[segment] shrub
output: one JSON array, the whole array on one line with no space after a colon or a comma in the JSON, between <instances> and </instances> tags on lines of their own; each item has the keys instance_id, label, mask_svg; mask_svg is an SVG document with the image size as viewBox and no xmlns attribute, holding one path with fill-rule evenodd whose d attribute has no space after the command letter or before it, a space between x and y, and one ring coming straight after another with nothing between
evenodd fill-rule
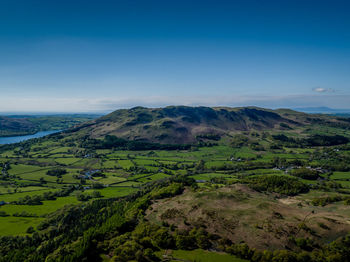
<instances>
[{"instance_id":1,"label":"shrub","mask_svg":"<svg viewBox=\"0 0 350 262\"><path fill-rule=\"evenodd\" d=\"M56 169L48 170L46 174L50 176L52 176L63 177L61 176L65 174L68 172L64 169L58 168Z\"/></svg>"},{"instance_id":2,"label":"shrub","mask_svg":"<svg viewBox=\"0 0 350 262\"><path fill-rule=\"evenodd\" d=\"M317 180L320 176L318 171L306 168L299 168L291 171L291 175L304 179L313 180Z\"/></svg>"},{"instance_id":3,"label":"shrub","mask_svg":"<svg viewBox=\"0 0 350 262\"><path fill-rule=\"evenodd\" d=\"M292 196L301 193L305 193L309 191L309 187L297 179L283 176L271 175L273 176L262 176L244 179L243 182L247 183L250 187L257 191L263 192L263 191L279 193L279 194L288 195Z\"/></svg>"},{"instance_id":4,"label":"shrub","mask_svg":"<svg viewBox=\"0 0 350 262\"><path fill-rule=\"evenodd\" d=\"M35 232L34 228L31 226L27 228L29 229L26 230L26 233L30 234Z\"/></svg>"},{"instance_id":5,"label":"shrub","mask_svg":"<svg viewBox=\"0 0 350 262\"><path fill-rule=\"evenodd\" d=\"M166 187L160 188L153 191L152 190L151 197L154 199L159 199L174 196L182 193L184 188L182 184L180 183L172 183L172 184Z\"/></svg>"}]
</instances>

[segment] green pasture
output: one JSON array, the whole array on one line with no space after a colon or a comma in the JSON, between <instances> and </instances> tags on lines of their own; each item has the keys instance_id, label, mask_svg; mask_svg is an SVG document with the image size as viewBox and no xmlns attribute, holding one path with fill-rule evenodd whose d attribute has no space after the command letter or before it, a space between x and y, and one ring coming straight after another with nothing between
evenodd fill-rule
<instances>
[{"instance_id":1,"label":"green pasture","mask_svg":"<svg viewBox=\"0 0 350 262\"><path fill-rule=\"evenodd\" d=\"M50 151L51 154L64 153L69 153L70 149L71 150L73 149L70 147L60 147L56 148Z\"/></svg>"},{"instance_id":2,"label":"green pasture","mask_svg":"<svg viewBox=\"0 0 350 262\"><path fill-rule=\"evenodd\" d=\"M225 253L221 253L212 251L213 252L200 249L196 249L198 250L190 250L192 251L182 250L162 251L157 252L157 254L160 258L165 256L163 255L168 255L166 256L172 260L169 261L180 261L201 262L245 262L249 260L246 260L240 259L234 256Z\"/></svg>"},{"instance_id":3,"label":"green pasture","mask_svg":"<svg viewBox=\"0 0 350 262\"><path fill-rule=\"evenodd\" d=\"M128 168L134 167L134 165L131 160L118 160L118 164L125 170L130 169Z\"/></svg>"},{"instance_id":4,"label":"green pasture","mask_svg":"<svg viewBox=\"0 0 350 262\"><path fill-rule=\"evenodd\" d=\"M220 160L215 160L211 161L205 162L205 168L210 169L226 167L231 167L233 166L233 162L232 161Z\"/></svg>"},{"instance_id":5,"label":"green pasture","mask_svg":"<svg viewBox=\"0 0 350 262\"><path fill-rule=\"evenodd\" d=\"M58 163L58 164L69 165L70 165L77 162L81 160L80 158L70 157L57 157L59 158L54 158L54 161Z\"/></svg>"},{"instance_id":6,"label":"green pasture","mask_svg":"<svg viewBox=\"0 0 350 262\"><path fill-rule=\"evenodd\" d=\"M127 181L123 182L119 183L121 182L119 182L109 187L138 187L143 183L141 183L134 181Z\"/></svg>"},{"instance_id":7,"label":"green pasture","mask_svg":"<svg viewBox=\"0 0 350 262\"><path fill-rule=\"evenodd\" d=\"M19 199L24 197L28 195L28 196L41 195L46 192L54 191L58 190L56 189L49 188L45 189L43 188L42 190L38 190L27 192L16 193L6 194L0 195L0 201L10 202L13 201L19 200ZM1 206L0 208L1 210Z\"/></svg>"},{"instance_id":8,"label":"green pasture","mask_svg":"<svg viewBox=\"0 0 350 262\"><path fill-rule=\"evenodd\" d=\"M44 203L41 205L16 205L8 204L1 207L0 206L0 211L4 211L8 214L20 213L21 212L25 211L31 214L35 214L39 216L40 216L51 213L64 206L70 204L76 204L80 202L73 196L68 196L66 197L59 197L55 200L51 200L41 201Z\"/></svg>"},{"instance_id":9,"label":"green pasture","mask_svg":"<svg viewBox=\"0 0 350 262\"><path fill-rule=\"evenodd\" d=\"M332 179L341 180L350 180L350 172L333 172L333 173L330 178Z\"/></svg>"},{"instance_id":10,"label":"green pasture","mask_svg":"<svg viewBox=\"0 0 350 262\"><path fill-rule=\"evenodd\" d=\"M202 174L198 174L190 176L192 178L196 180L201 180L210 181L210 179L215 178L222 177L227 178L232 176L230 176L225 174L217 173L204 173Z\"/></svg>"},{"instance_id":11,"label":"green pasture","mask_svg":"<svg viewBox=\"0 0 350 262\"><path fill-rule=\"evenodd\" d=\"M122 177L109 173L104 173L106 174L106 178L95 178L93 179L101 183L106 184L110 184L124 181L127 179L123 177Z\"/></svg>"},{"instance_id":12,"label":"green pasture","mask_svg":"<svg viewBox=\"0 0 350 262\"><path fill-rule=\"evenodd\" d=\"M45 219L40 217L36 218L28 217L15 217L9 216L7 217L0 217L0 236L24 235L26 235L26 231L31 225L34 229L35 228Z\"/></svg>"},{"instance_id":13,"label":"green pasture","mask_svg":"<svg viewBox=\"0 0 350 262\"><path fill-rule=\"evenodd\" d=\"M106 198L122 197L130 194L137 191L139 189L131 187L130 187L124 186L126 187L110 187L102 189L96 190L100 192L101 192L102 196ZM86 190L86 192L90 193L95 190Z\"/></svg>"},{"instance_id":14,"label":"green pasture","mask_svg":"<svg viewBox=\"0 0 350 262\"><path fill-rule=\"evenodd\" d=\"M12 194L12 192L14 192L15 188L17 191L17 193L26 192L40 191L48 189L46 187L38 186L34 186L18 187L17 190L15 187L11 186L6 186L8 187L2 186L0 186L0 198L1 200L1 195L10 193L9 192L10 189Z\"/></svg>"},{"instance_id":15,"label":"green pasture","mask_svg":"<svg viewBox=\"0 0 350 262\"><path fill-rule=\"evenodd\" d=\"M157 166L159 165L155 160L145 159L135 159L134 162L139 166Z\"/></svg>"},{"instance_id":16,"label":"green pasture","mask_svg":"<svg viewBox=\"0 0 350 262\"><path fill-rule=\"evenodd\" d=\"M116 160L104 160L106 161L102 161L102 168L107 169L111 169L120 168L120 166Z\"/></svg>"},{"instance_id":17,"label":"green pasture","mask_svg":"<svg viewBox=\"0 0 350 262\"><path fill-rule=\"evenodd\" d=\"M149 182L155 180L157 180L165 178L170 177L169 175L162 173L158 173L156 174L144 177L137 179L137 181L142 182Z\"/></svg>"}]
</instances>

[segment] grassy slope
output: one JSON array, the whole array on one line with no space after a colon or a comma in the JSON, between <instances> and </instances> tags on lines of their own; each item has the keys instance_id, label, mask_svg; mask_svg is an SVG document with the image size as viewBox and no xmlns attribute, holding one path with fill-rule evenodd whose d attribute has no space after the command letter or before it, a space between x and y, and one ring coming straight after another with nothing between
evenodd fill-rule
<instances>
[{"instance_id":1,"label":"grassy slope","mask_svg":"<svg viewBox=\"0 0 350 262\"><path fill-rule=\"evenodd\" d=\"M307 203L316 196L310 194L294 197L276 199L274 194L265 194L256 192L242 185L237 185L219 188L201 188L198 192L187 191L179 196L154 203L152 207L147 211L147 219L156 223L163 221L176 225L179 229L188 229L194 226L198 227L203 226L206 230L223 238L227 238L236 243L244 242L250 246L260 249L282 249L286 247L293 248L288 241L290 236L306 238L312 238L316 235L315 241L321 243L333 240L349 231L350 227L348 219L349 211L342 203L329 205L327 208L311 206ZM306 227L312 230L312 234L308 231L300 228L301 223L305 223ZM320 227L321 223L332 230L325 229Z\"/></svg>"}]
</instances>

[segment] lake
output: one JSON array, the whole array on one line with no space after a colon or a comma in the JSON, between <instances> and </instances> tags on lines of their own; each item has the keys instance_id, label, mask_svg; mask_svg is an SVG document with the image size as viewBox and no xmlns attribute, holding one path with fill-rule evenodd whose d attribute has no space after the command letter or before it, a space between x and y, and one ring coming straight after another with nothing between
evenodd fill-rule
<instances>
[{"instance_id":1,"label":"lake","mask_svg":"<svg viewBox=\"0 0 350 262\"><path fill-rule=\"evenodd\" d=\"M52 130L50 131L42 131L32 135L17 136L7 137L0 137L0 144L8 144L21 142L27 140L34 138L38 138L55 133L60 132L60 130Z\"/></svg>"}]
</instances>

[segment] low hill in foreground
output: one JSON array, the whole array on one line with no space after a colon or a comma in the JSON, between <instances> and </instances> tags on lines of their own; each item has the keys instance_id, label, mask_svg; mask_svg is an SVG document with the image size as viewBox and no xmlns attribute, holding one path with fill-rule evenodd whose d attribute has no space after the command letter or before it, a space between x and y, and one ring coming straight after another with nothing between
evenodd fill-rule
<instances>
[{"instance_id":1,"label":"low hill in foreground","mask_svg":"<svg viewBox=\"0 0 350 262\"><path fill-rule=\"evenodd\" d=\"M212 108L208 107L169 106L164 108L149 108L139 107L118 110L91 122L82 125L78 128L71 130L86 134L92 138L101 138L107 135L113 135L123 139L166 144L179 144L194 143L205 140L219 140L223 137L228 136L247 131L253 131L274 130L299 132L307 127L311 128L315 125L321 125L325 127L333 127L350 128L350 121L345 118L322 115L311 115L286 109L272 110L253 107L238 108L216 107Z\"/></svg>"},{"instance_id":2,"label":"low hill in foreground","mask_svg":"<svg viewBox=\"0 0 350 262\"><path fill-rule=\"evenodd\" d=\"M236 184L215 189L206 189L194 191L187 190L182 194L172 198L155 202L147 211L146 219L156 224L162 224L176 225L178 230L189 231L194 228L204 228L209 233L236 243L245 243L252 248L273 250L280 249L299 250L291 237L307 239L313 239L313 245L322 245L350 231L350 225L344 211L340 209L331 210L314 206L311 211L305 200L300 197L293 197L276 199L276 195L257 192L242 184Z\"/></svg>"}]
</instances>

